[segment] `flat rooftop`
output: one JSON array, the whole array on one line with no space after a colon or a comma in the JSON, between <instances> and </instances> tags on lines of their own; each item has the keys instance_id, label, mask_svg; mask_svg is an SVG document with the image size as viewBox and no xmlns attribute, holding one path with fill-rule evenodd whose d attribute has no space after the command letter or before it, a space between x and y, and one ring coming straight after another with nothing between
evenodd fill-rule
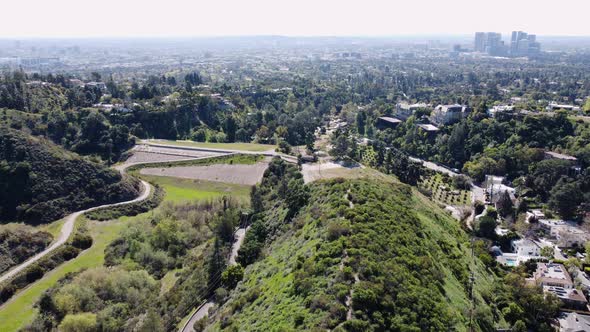
<instances>
[{"instance_id":1,"label":"flat rooftop","mask_svg":"<svg viewBox=\"0 0 590 332\"><path fill-rule=\"evenodd\" d=\"M430 131L432 132L439 131L439 128L431 124L418 124L417 126L421 128L426 131Z\"/></svg>"},{"instance_id":2,"label":"flat rooftop","mask_svg":"<svg viewBox=\"0 0 590 332\"><path fill-rule=\"evenodd\" d=\"M565 268L562 264L548 263L538 263L537 268L535 275L535 279L539 280L543 282L558 282L573 285L571 278Z\"/></svg>"},{"instance_id":3,"label":"flat rooftop","mask_svg":"<svg viewBox=\"0 0 590 332\"><path fill-rule=\"evenodd\" d=\"M396 118L390 117L379 117L379 119L387 122L397 124L402 122L402 120Z\"/></svg>"}]
</instances>

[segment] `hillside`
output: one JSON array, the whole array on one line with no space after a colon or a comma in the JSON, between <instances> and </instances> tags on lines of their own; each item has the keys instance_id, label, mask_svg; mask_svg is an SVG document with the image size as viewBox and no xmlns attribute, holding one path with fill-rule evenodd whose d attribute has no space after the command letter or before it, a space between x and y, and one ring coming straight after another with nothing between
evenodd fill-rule
<instances>
[{"instance_id":1,"label":"hillside","mask_svg":"<svg viewBox=\"0 0 590 332\"><path fill-rule=\"evenodd\" d=\"M0 274L10 269L11 267L23 262L30 257L46 248L52 242L53 236L47 232L39 231L30 226L18 224L11 224L7 225L0 225Z\"/></svg>"},{"instance_id":2,"label":"hillside","mask_svg":"<svg viewBox=\"0 0 590 332\"><path fill-rule=\"evenodd\" d=\"M262 258L245 269L244 279L230 295L229 299L210 319L208 330L262 331L266 330L295 331L309 330L372 331L396 330L401 331L467 331L469 323L469 303L470 266L475 266L476 286L474 292L477 308L474 318L476 330L492 330L494 320L491 309L481 295L488 294L493 281L479 261L471 258L468 238L456 222L435 205L405 185L367 180L335 180L311 183L309 203L290 221L285 217L287 204L281 201L280 189L267 191L262 183L264 211L261 217L270 235L282 219L288 222L278 236L262 252ZM251 232L256 234L258 226L253 225Z\"/></svg>"},{"instance_id":3,"label":"hillside","mask_svg":"<svg viewBox=\"0 0 590 332\"><path fill-rule=\"evenodd\" d=\"M137 184L130 179L123 179L120 174L101 165L81 158L74 154L67 152L49 141L31 136L16 130L0 126L0 222L19 220L34 224L42 223L58 219L70 212L92 206L131 199L137 195Z\"/></svg>"}]
</instances>

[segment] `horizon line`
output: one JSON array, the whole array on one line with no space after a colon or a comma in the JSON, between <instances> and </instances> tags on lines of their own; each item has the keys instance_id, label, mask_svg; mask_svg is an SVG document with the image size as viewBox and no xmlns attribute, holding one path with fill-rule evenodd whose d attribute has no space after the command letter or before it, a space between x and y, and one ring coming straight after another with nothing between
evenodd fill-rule
<instances>
[{"instance_id":1,"label":"horizon line","mask_svg":"<svg viewBox=\"0 0 590 332\"><path fill-rule=\"evenodd\" d=\"M34 36L30 35L16 36L0 36L0 40L65 40L88 39L204 39L227 38L250 38L254 37L258 38L262 37L271 38L269 37L280 38L357 38L374 39L383 38L416 37L471 37L477 32L497 32L499 31L475 31L470 33L419 33L397 34L346 34L341 35L337 34L313 35L297 34L245 34L201 35L160 35L156 34L150 35L135 35L131 34L127 35L98 35L78 36L72 35ZM590 38L590 34L585 35L563 34L536 34L538 37L545 38L549 37L554 38ZM502 34L507 33L509 36L510 32L499 32Z\"/></svg>"}]
</instances>

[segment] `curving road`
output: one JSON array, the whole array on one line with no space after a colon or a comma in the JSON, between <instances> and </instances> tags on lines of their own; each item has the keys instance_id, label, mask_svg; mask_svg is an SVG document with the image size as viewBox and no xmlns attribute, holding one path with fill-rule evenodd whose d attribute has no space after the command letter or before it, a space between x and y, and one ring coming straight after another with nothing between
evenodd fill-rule
<instances>
[{"instance_id":1,"label":"curving road","mask_svg":"<svg viewBox=\"0 0 590 332\"><path fill-rule=\"evenodd\" d=\"M151 190L151 186L145 181L141 180L142 188L142 192L139 197L129 201L102 205L75 212L65 217L65 220L59 236L51 245L41 252L35 255L19 265L13 268L0 277L0 283L5 281L11 278L32 264L36 262L62 245L65 244L72 233L74 229L76 219L81 215L87 212L106 207L111 207L133 203L145 200L149 197ZM125 164L117 167L114 167L124 174L126 168L133 165L131 164Z\"/></svg>"}]
</instances>

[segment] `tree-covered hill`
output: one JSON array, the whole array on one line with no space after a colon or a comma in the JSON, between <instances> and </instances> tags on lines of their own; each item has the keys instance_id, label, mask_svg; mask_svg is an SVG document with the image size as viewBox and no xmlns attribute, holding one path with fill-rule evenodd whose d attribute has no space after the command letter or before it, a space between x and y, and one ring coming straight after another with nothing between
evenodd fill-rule
<instances>
[{"instance_id":1,"label":"tree-covered hill","mask_svg":"<svg viewBox=\"0 0 590 332\"><path fill-rule=\"evenodd\" d=\"M468 238L458 224L435 205L405 185L394 183L381 183L371 180L350 180L336 179L311 184L309 202L289 223L284 232L262 250L262 258L245 269L244 279L232 293L229 299L214 315L208 330L253 331L275 330L286 331L322 330L355 331L465 331L469 328L470 308L470 268L474 271L476 279L474 294L477 310L474 314L475 330L493 330L494 322L503 319L494 315L489 302L493 279L477 258L472 258ZM259 220L263 220L266 231L260 231L261 224L256 221L249 232L270 235L274 223L281 221L289 204L281 204L280 193L266 188L263 180L261 191L264 208ZM250 247L253 236L249 234L243 247Z\"/></svg>"},{"instance_id":2,"label":"tree-covered hill","mask_svg":"<svg viewBox=\"0 0 590 332\"><path fill-rule=\"evenodd\" d=\"M97 205L135 198L138 192L138 184L131 179L123 178L120 174L101 165L81 158L73 153L67 152L49 141L28 135L20 131L0 126L0 222L18 220L34 224L46 222L61 218L69 212Z\"/></svg>"}]
</instances>

